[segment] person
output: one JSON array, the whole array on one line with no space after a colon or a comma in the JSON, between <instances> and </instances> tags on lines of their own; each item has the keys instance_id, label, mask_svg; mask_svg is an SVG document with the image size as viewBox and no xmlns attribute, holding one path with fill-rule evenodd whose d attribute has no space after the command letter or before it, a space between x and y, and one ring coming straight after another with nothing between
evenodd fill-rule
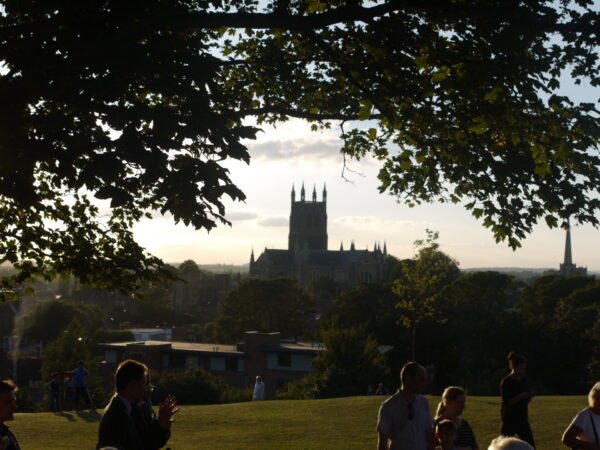
<instances>
[{"instance_id":1,"label":"person","mask_svg":"<svg viewBox=\"0 0 600 450\"><path fill-rule=\"evenodd\" d=\"M105 409L99 425L97 450L103 447L115 447L121 450L152 450L162 448L169 439L171 426L174 421L172 417L177 411L175 397L168 395L159 408L158 417L146 424L140 417L138 407L139 403L148 395L148 370L147 366L137 361L129 359L121 362L117 368L115 375L116 394L110 401Z\"/></svg>"},{"instance_id":2,"label":"person","mask_svg":"<svg viewBox=\"0 0 600 450\"><path fill-rule=\"evenodd\" d=\"M375 388L374 390L373 385L368 385L366 396L371 396L375 395Z\"/></svg>"},{"instance_id":3,"label":"person","mask_svg":"<svg viewBox=\"0 0 600 450\"><path fill-rule=\"evenodd\" d=\"M84 367L84 363L81 359L78 363L78 368L73 371L74 377L75 399L76 410L81 410L81 399L85 400L86 404L91 408L89 409L95 409L88 391L87 385L88 375L88 371Z\"/></svg>"},{"instance_id":4,"label":"person","mask_svg":"<svg viewBox=\"0 0 600 450\"><path fill-rule=\"evenodd\" d=\"M534 447L528 443L522 440L518 439L514 437L504 436L499 436L493 440L487 450L534 450Z\"/></svg>"},{"instance_id":5,"label":"person","mask_svg":"<svg viewBox=\"0 0 600 450\"><path fill-rule=\"evenodd\" d=\"M75 395L74 376L73 371L66 371L65 374L64 384L65 386L65 402L64 406L66 410L71 410L75 409Z\"/></svg>"},{"instance_id":6,"label":"person","mask_svg":"<svg viewBox=\"0 0 600 450\"><path fill-rule=\"evenodd\" d=\"M455 424L451 421L447 419L442 419L436 423L435 432L435 437L437 444L434 450L457 450L454 442L456 438L456 428Z\"/></svg>"},{"instance_id":7,"label":"person","mask_svg":"<svg viewBox=\"0 0 600 450\"><path fill-rule=\"evenodd\" d=\"M530 401L534 396L529 390L525 375L527 367L527 362L525 357L514 352L510 352L507 357L509 364L510 374L505 377L501 382L500 388L501 392L501 414L502 420L501 435L508 436L517 436L528 443L535 448L535 444L533 435L528 418L528 405Z\"/></svg>"},{"instance_id":8,"label":"person","mask_svg":"<svg viewBox=\"0 0 600 450\"><path fill-rule=\"evenodd\" d=\"M50 410L53 412L60 412L61 409L60 404L60 375L58 372L54 372L51 377L53 377L46 385L50 392Z\"/></svg>"},{"instance_id":9,"label":"person","mask_svg":"<svg viewBox=\"0 0 600 450\"><path fill-rule=\"evenodd\" d=\"M260 375L257 375L252 398L253 401L263 401L265 397L265 385Z\"/></svg>"},{"instance_id":10,"label":"person","mask_svg":"<svg viewBox=\"0 0 600 450\"><path fill-rule=\"evenodd\" d=\"M562 436L562 443L570 448L583 449L600 450L600 382L597 382L590 390L588 396L588 401L589 407L578 412L573 420Z\"/></svg>"},{"instance_id":11,"label":"person","mask_svg":"<svg viewBox=\"0 0 600 450\"><path fill-rule=\"evenodd\" d=\"M436 414L436 424L443 420L449 420L455 425L456 431L456 436L454 446L460 450L478 450L478 445L473 431L469 423L460 417L465 408L466 396L464 388L456 386L450 386L445 389L442 395L442 399L438 406Z\"/></svg>"},{"instance_id":12,"label":"person","mask_svg":"<svg viewBox=\"0 0 600 450\"><path fill-rule=\"evenodd\" d=\"M384 382L379 382L378 385L378 387L375 393L375 395L389 395L389 393L385 387L383 383Z\"/></svg>"},{"instance_id":13,"label":"person","mask_svg":"<svg viewBox=\"0 0 600 450\"><path fill-rule=\"evenodd\" d=\"M0 449L5 450L20 450L20 447L16 438L5 423L14 419L14 413L17 407L15 394L17 387L11 380L5 380L0 382Z\"/></svg>"},{"instance_id":14,"label":"person","mask_svg":"<svg viewBox=\"0 0 600 450\"><path fill-rule=\"evenodd\" d=\"M419 394L423 389L427 380L426 370L416 362L409 362L403 366L400 372L401 387L396 393L384 401L379 409L378 420L376 429L378 433L378 450L434 450L434 436L433 427L434 423L427 400Z\"/></svg>"}]
</instances>

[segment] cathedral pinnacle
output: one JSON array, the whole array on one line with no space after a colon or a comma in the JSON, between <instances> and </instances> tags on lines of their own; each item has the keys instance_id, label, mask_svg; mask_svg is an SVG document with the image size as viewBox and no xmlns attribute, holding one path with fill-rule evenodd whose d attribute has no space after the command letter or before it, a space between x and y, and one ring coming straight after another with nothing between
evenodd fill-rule
<instances>
[{"instance_id":1,"label":"cathedral pinnacle","mask_svg":"<svg viewBox=\"0 0 600 450\"><path fill-rule=\"evenodd\" d=\"M292 202L296 201L295 200L295 188L294 184L292 185L291 198Z\"/></svg>"},{"instance_id":2,"label":"cathedral pinnacle","mask_svg":"<svg viewBox=\"0 0 600 450\"><path fill-rule=\"evenodd\" d=\"M304 182L302 182L301 195L301 201L304 202L305 200L305 193Z\"/></svg>"},{"instance_id":3,"label":"cathedral pinnacle","mask_svg":"<svg viewBox=\"0 0 600 450\"><path fill-rule=\"evenodd\" d=\"M314 202L318 201L317 200L316 191L316 185L313 185L312 200Z\"/></svg>"}]
</instances>

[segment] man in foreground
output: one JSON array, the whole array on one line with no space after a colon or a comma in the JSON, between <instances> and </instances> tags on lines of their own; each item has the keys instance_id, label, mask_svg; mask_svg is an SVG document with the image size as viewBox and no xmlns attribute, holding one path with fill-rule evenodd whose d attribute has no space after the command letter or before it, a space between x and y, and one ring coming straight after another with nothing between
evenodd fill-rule
<instances>
[{"instance_id":1,"label":"man in foreground","mask_svg":"<svg viewBox=\"0 0 600 450\"><path fill-rule=\"evenodd\" d=\"M179 410L175 409L176 399L172 396L168 396L159 408L158 417L147 422L140 417L139 405L147 395L149 387L147 366L134 360L125 360L119 364L115 374L116 395L112 398L107 407L100 422L98 443L97 448L108 447L115 447L121 450L154 450L163 447L170 437L170 428L173 421L172 416Z\"/></svg>"},{"instance_id":2,"label":"man in foreground","mask_svg":"<svg viewBox=\"0 0 600 450\"><path fill-rule=\"evenodd\" d=\"M433 428L434 422L426 399L418 394L423 390L427 378L425 369L420 365L414 362L408 362L400 371L401 386L397 393L386 400L380 407L377 426L378 436L378 450L433 450L435 446Z\"/></svg>"},{"instance_id":3,"label":"man in foreground","mask_svg":"<svg viewBox=\"0 0 600 450\"><path fill-rule=\"evenodd\" d=\"M16 401L15 397L16 385L10 380L0 381L0 450L20 450L20 447L15 436L4 423L7 421L13 420L16 407Z\"/></svg>"}]
</instances>

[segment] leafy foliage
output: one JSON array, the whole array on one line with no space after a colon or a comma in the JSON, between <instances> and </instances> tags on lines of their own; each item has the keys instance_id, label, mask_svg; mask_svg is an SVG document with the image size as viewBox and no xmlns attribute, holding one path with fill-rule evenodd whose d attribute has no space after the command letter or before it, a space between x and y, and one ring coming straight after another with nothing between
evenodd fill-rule
<instances>
[{"instance_id":1,"label":"leafy foliage","mask_svg":"<svg viewBox=\"0 0 600 450\"><path fill-rule=\"evenodd\" d=\"M215 323L215 337L218 342L230 343L235 342L243 337L244 332L252 330L262 332L268 332L279 331L283 337L299 337L303 335L307 327L310 314L314 302L297 284L295 280L285 279L264 280L250 279L241 282L223 298L219 310L219 314Z\"/></svg>"},{"instance_id":2,"label":"leafy foliage","mask_svg":"<svg viewBox=\"0 0 600 450\"><path fill-rule=\"evenodd\" d=\"M3 281L6 288L37 274L51 279L56 273L72 273L84 283L133 293L141 280L169 276L161 261L145 252L133 239L131 228L140 218L161 214L197 228L210 229L220 222L225 223L223 197L243 201L244 195L233 183L224 162L230 160L250 161L243 139L254 139L259 128L247 125L244 119L255 116L258 125L298 117L313 121L314 129L340 124L343 154L358 159L371 156L381 161L380 189L411 205L432 201L462 202L496 237L514 247L543 219L551 228L572 219L596 225L600 201L595 195L600 179L597 149L600 132L597 107L591 102L576 103L561 91L561 76L598 87L597 26L600 14L591 0L459 1L414 2L347 0L328 2L313 0L224 0L146 0L91 2L22 1L4 0L0 2L0 207L0 262L13 262L19 273Z\"/></svg>"}]
</instances>

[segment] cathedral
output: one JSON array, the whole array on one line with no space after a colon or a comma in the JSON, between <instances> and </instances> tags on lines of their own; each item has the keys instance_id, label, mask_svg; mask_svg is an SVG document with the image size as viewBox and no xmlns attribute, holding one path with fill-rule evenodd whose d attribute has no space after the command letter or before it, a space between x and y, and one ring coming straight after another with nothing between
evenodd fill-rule
<instances>
[{"instance_id":1,"label":"cathedral","mask_svg":"<svg viewBox=\"0 0 600 450\"><path fill-rule=\"evenodd\" d=\"M313 188L312 199L306 201L304 183L300 193L300 200L296 202L296 193L293 186L291 193L291 208L288 243L288 249L266 249L255 259L253 250L250 259L249 274L251 278L263 279L288 278L297 280L301 286L305 286L322 279L328 279L345 288L353 288L363 282L380 282L385 279L387 271L387 251L386 246L375 245L373 250L357 250L353 242L348 250L344 250L343 244L338 251L328 250L327 215L327 191L324 185L321 202L317 200L316 188Z\"/></svg>"},{"instance_id":2,"label":"cathedral","mask_svg":"<svg viewBox=\"0 0 600 450\"><path fill-rule=\"evenodd\" d=\"M564 276L587 276L587 267L579 267L573 263L572 257L571 242L571 237L570 228L571 227L567 226L566 231L566 237L564 257L564 262L560 264L559 273Z\"/></svg>"}]
</instances>

